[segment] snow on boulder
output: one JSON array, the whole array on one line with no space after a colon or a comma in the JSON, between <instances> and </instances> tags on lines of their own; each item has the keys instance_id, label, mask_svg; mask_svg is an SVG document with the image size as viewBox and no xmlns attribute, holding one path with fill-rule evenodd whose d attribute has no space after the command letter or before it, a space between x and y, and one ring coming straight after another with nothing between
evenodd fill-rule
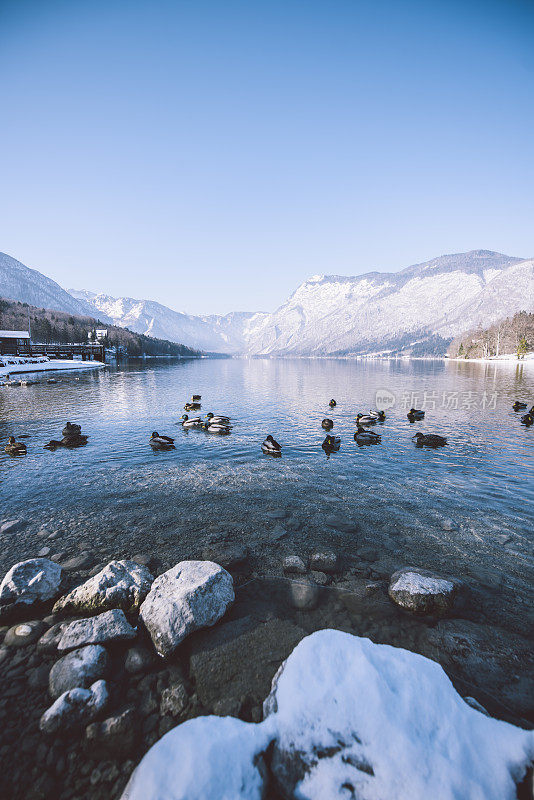
<instances>
[{"instance_id":1,"label":"snow on boulder","mask_svg":"<svg viewBox=\"0 0 534 800\"><path fill-rule=\"evenodd\" d=\"M405 568L394 573L391 577L388 591L390 599L401 607L412 612L442 614L447 612L452 608L458 589L457 583L435 575L425 570L420 570Z\"/></svg>"},{"instance_id":2,"label":"snow on boulder","mask_svg":"<svg viewBox=\"0 0 534 800\"><path fill-rule=\"evenodd\" d=\"M155 800L160 797L169 800L260 800L264 797L264 767L260 754L266 750L272 738L272 724L253 725L232 717L205 716L190 720L171 730L150 749L132 775L122 795L121 800Z\"/></svg>"},{"instance_id":3,"label":"snow on boulder","mask_svg":"<svg viewBox=\"0 0 534 800\"><path fill-rule=\"evenodd\" d=\"M312 799L356 797L360 800L384 800L395 798L455 800L459 797L484 800L516 800L515 781L521 779L534 753L534 733L485 716L467 705L456 691L440 665L415 653L334 630L323 630L302 640L274 677L272 690L264 705L264 715L274 715L278 732L272 756L272 769L278 788L286 798Z\"/></svg>"},{"instance_id":4,"label":"snow on boulder","mask_svg":"<svg viewBox=\"0 0 534 800\"><path fill-rule=\"evenodd\" d=\"M148 593L154 579L147 567L128 560L112 560L98 573L57 601L54 607L54 612L63 611L89 613L119 608L127 613L135 611Z\"/></svg>"},{"instance_id":5,"label":"snow on boulder","mask_svg":"<svg viewBox=\"0 0 534 800\"><path fill-rule=\"evenodd\" d=\"M260 800L267 785L262 755L269 749L270 783L283 798L298 800L388 800L395 798L454 800L516 800L516 783L522 780L534 756L534 733L480 714L461 698L439 664L414 653L335 630L323 630L304 638L278 670L264 705L265 720L257 725L232 718L203 717L185 722L168 733L145 755L125 790L121 800L221 798L227 800Z\"/></svg>"},{"instance_id":6,"label":"snow on boulder","mask_svg":"<svg viewBox=\"0 0 534 800\"><path fill-rule=\"evenodd\" d=\"M104 680L98 680L88 688L75 688L62 694L42 716L39 724L40 730L44 733L52 734L84 726L93 721L107 705L109 696L107 685Z\"/></svg>"},{"instance_id":7,"label":"snow on boulder","mask_svg":"<svg viewBox=\"0 0 534 800\"><path fill-rule=\"evenodd\" d=\"M211 561L182 561L156 579L140 609L140 615L151 637L157 652L164 657L172 654L187 635L200 628L211 626L221 618L234 600L233 578L225 569Z\"/></svg>"},{"instance_id":8,"label":"snow on boulder","mask_svg":"<svg viewBox=\"0 0 534 800\"><path fill-rule=\"evenodd\" d=\"M0 614L4 614L17 606L33 606L56 598L60 594L63 575L63 571L60 565L45 558L33 558L16 564L8 571L0 585Z\"/></svg>"},{"instance_id":9,"label":"snow on boulder","mask_svg":"<svg viewBox=\"0 0 534 800\"><path fill-rule=\"evenodd\" d=\"M122 610L110 610L94 617L76 620L67 625L57 646L58 651L65 651L91 644L102 644L130 640L136 637L136 631L128 622Z\"/></svg>"}]
</instances>

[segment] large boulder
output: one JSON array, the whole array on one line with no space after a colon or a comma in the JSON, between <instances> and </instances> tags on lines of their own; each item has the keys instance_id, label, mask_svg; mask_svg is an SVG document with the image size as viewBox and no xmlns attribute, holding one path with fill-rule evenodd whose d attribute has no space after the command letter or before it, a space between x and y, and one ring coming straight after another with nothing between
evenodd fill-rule
<instances>
[{"instance_id":1,"label":"large boulder","mask_svg":"<svg viewBox=\"0 0 534 800\"><path fill-rule=\"evenodd\" d=\"M61 566L54 562L45 558L33 558L16 564L7 572L0 585L0 618L7 617L10 613L31 608L45 603L58 597L61 592L63 577L63 571Z\"/></svg>"},{"instance_id":2,"label":"large boulder","mask_svg":"<svg viewBox=\"0 0 534 800\"><path fill-rule=\"evenodd\" d=\"M125 560L112 560L102 570L82 584L58 600L54 607L54 612L63 611L78 613L96 613L111 609L119 608L128 613L135 611L144 599L149 591L154 579L147 567Z\"/></svg>"},{"instance_id":3,"label":"large boulder","mask_svg":"<svg viewBox=\"0 0 534 800\"><path fill-rule=\"evenodd\" d=\"M221 618L234 600L233 579L227 571L212 561L183 561L157 578L152 585L151 589L140 608L140 616L151 637L157 652L165 657L173 653L188 634L201 628L211 626Z\"/></svg>"},{"instance_id":4,"label":"large boulder","mask_svg":"<svg viewBox=\"0 0 534 800\"><path fill-rule=\"evenodd\" d=\"M394 573L391 577L388 592L392 601L402 608L416 613L445 614L452 608L458 591L458 585L456 581L443 578L425 570L405 568Z\"/></svg>"},{"instance_id":5,"label":"large boulder","mask_svg":"<svg viewBox=\"0 0 534 800\"><path fill-rule=\"evenodd\" d=\"M81 728L94 720L104 709L108 703L109 695L107 685L104 680L98 680L89 688L75 688L62 694L42 716L39 725L41 732L49 734L62 733L74 728Z\"/></svg>"},{"instance_id":6,"label":"large boulder","mask_svg":"<svg viewBox=\"0 0 534 800\"><path fill-rule=\"evenodd\" d=\"M65 629L57 646L58 651L66 651L91 644L101 644L126 641L136 638L136 631L128 622L122 610L110 610L94 617L77 620L70 623Z\"/></svg>"},{"instance_id":7,"label":"large boulder","mask_svg":"<svg viewBox=\"0 0 534 800\"><path fill-rule=\"evenodd\" d=\"M97 680L104 677L108 664L108 658L106 650L100 645L87 645L71 652L59 659L53 666L49 675L49 693L55 699L65 692L78 687L87 688Z\"/></svg>"}]
</instances>

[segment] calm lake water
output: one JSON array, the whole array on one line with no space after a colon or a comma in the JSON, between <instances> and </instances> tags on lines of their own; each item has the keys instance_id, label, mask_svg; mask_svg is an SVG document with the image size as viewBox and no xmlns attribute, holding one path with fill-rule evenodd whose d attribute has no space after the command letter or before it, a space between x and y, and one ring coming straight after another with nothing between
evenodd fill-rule
<instances>
[{"instance_id":1,"label":"calm lake water","mask_svg":"<svg viewBox=\"0 0 534 800\"><path fill-rule=\"evenodd\" d=\"M120 366L77 374L54 373L58 384L46 384L47 375L28 376L37 381L33 386L0 389L0 436L27 434L28 456L16 459L0 454L0 518L23 517L34 525L80 526L80 535L113 537L137 531L147 547L156 546L160 532L182 530L202 535L228 529L241 537L260 529L272 509L285 509L288 529L317 540L327 515L338 514L362 524L365 538L391 548L394 539L406 559L449 565L450 571L495 573L497 581L532 580L534 512L534 428L526 429L510 407L516 398L534 403L534 365L465 363L434 361L361 362L338 360L250 360L226 359ZM184 431L179 424L184 404L194 392L202 395L202 415L209 411L231 416L234 426L230 437L219 437L195 430ZM385 422L374 427L382 434L381 446L358 447L353 439L355 413L375 407L376 392L392 397ZM59 438L66 420L80 423L90 440L84 448L49 452L42 447L50 438ZM328 458L320 447L325 435L319 424L326 415L334 420L334 433L342 437L341 449ZM410 439L417 430L447 435L449 446L436 450L418 449ZM154 453L147 442L153 430L175 437L176 450ZM283 458L273 459L261 454L260 444L269 432L283 445ZM405 416L410 405L422 406L426 395L426 420L411 425ZM337 409L327 408L330 397L337 399Z\"/></svg>"}]
</instances>

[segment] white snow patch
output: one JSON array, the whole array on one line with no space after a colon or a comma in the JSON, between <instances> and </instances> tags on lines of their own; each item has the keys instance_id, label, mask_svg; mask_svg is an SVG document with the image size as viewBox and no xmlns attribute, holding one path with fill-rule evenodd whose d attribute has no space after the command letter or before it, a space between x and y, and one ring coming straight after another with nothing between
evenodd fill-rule
<instances>
[{"instance_id":1,"label":"white snow patch","mask_svg":"<svg viewBox=\"0 0 534 800\"><path fill-rule=\"evenodd\" d=\"M452 582L439 578L423 575L416 572L403 572L395 581L392 587L396 591L407 591L413 594L436 594L441 593L446 594L452 592L454 587Z\"/></svg>"}]
</instances>

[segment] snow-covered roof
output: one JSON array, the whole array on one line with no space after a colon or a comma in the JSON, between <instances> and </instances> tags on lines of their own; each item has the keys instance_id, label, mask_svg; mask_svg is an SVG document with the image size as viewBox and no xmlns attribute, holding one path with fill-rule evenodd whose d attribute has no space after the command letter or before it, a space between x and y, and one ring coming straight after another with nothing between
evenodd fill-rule
<instances>
[{"instance_id":1,"label":"snow-covered roof","mask_svg":"<svg viewBox=\"0 0 534 800\"><path fill-rule=\"evenodd\" d=\"M0 330L0 338L26 339L30 339L30 332L26 331Z\"/></svg>"}]
</instances>

